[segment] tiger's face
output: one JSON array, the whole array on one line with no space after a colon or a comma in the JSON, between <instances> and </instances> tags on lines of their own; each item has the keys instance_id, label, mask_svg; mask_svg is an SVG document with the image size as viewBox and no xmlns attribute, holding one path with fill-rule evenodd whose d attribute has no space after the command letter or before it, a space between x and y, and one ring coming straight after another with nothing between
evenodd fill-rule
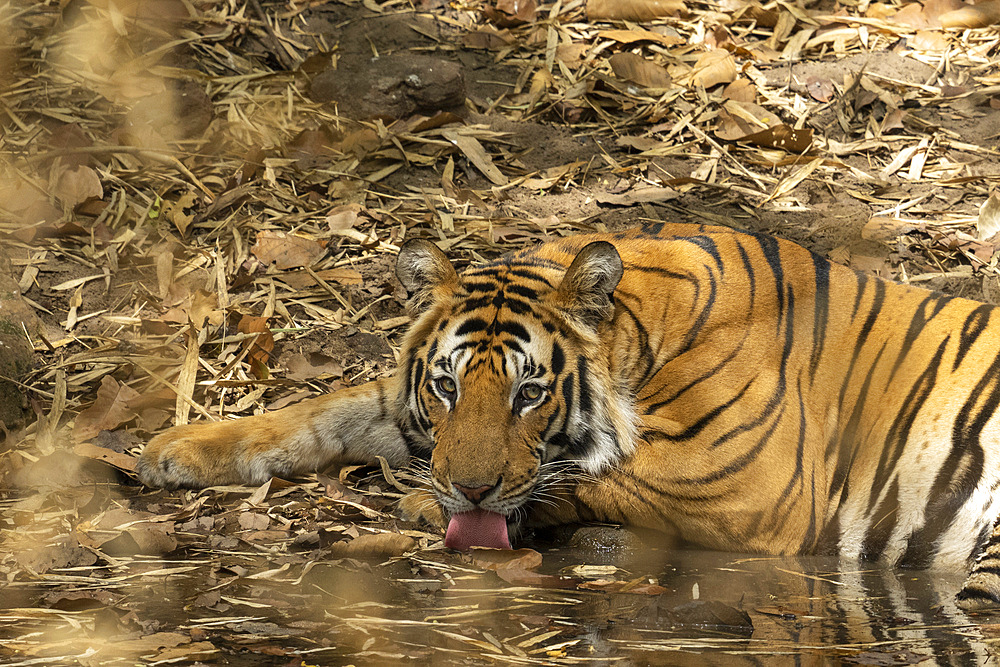
<instances>
[{"instance_id":1,"label":"tiger's face","mask_svg":"<svg viewBox=\"0 0 1000 667\"><path fill-rule=\"evenodd\" d=\"M508 527L543 489L547 470L564 469L563 461L574 462L585 470L596 472L623 454L621 403L605 358L601 358L600 330L614 315L613 292L622 274L622 263L614 247L601 241L579 251L571 266L519 264L516 259L471 269L460 279L437 246L417 240L402 247L396 272L411 296L411 310L423 311L408 334L401 371L406 374L403 396L408 432L415 441L431 450L431 484L441 504L451 518L445 543L458 549L473 546L509 547Z\"/></svg>"}]
</instances>

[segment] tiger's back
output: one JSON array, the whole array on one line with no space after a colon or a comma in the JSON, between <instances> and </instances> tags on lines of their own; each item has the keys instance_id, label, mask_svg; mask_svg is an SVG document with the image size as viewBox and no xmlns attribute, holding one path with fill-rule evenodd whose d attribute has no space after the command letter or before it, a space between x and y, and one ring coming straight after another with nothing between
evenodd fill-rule
<instances>
[{"instance_id":1,"label":"tiger's back","mask_svg":"<svg viewBox=\"0 0 1000 667\"><path fill-rule=\"evenodd\" d=\"M674 526L689 541L719 549L800 554L835 549L842 555L920 566L965 564L986 539L997 511L991 496L998 479L996 407L1000 399L1000 329L992 306L879 280L831 263L790 242L718 228L703 228L695 235L687 225L658 225L626 233L572 240L568 250L599 237L615 244L626 268L615 294L618 312L603 336L636 401L641 440L630 459L579 494L582 500L598 495L592 519L621 520L630 516L629 502L655 504L656 514L644 513L650 527ZM614 485L622 507L617 512L606 506L606 485ZM538 254L557 256L564 250L556 244Z\"/></svg>"}]
</instances>

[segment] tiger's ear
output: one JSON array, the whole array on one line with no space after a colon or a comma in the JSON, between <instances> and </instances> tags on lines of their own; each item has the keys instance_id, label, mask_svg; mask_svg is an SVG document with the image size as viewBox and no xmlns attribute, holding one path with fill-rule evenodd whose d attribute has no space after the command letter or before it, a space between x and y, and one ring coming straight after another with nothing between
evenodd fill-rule
<instances>
[{"instance_id":1,"label":"tiger's ear","mask_svg":"<svg viewBox=\"0 0 1000 667\"><path fill-rule=\"evenodd\" d=\"M604 241L597 241L589 244L579 251L571 265L567 270L557 291L557 295L564 308L587 324L594 327L612 317L614 312L613 293L623 274L623 263L617 250L612 244Z\"/></svg>"},{"instance_id":2,"label":"tiger's ear","mask_svg":"<svg viewBox=\"0 0 1000 667\"><path fill-rule=\"evenodd\" d=\"M432 242L422 239L412 239L405 242L400 249L396 265L396 276L407 292L409 297L407 307L411 314L415 315L438 298L446 293L452 292L457 287L458 279L455 269L442 251Z\"/></svg>"}]
</instances>

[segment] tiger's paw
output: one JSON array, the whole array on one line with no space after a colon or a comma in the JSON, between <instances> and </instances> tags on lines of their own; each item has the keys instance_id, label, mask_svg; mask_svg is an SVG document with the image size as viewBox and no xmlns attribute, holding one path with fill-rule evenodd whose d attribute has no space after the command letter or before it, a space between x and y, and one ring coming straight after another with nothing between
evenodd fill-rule
<instances>
[{"instance_id":1,"label":"tiger's paw","mask_svg":"<svg viewBox=\"0 0 1000 667\"><path fill-rule=\"evenodd\" d=\"M412 521L424 521L440 528L444 529L447 525L443 510L435 494L427 489L417 489L409 493L399 500L399 507L404 519Z\"/></svg>"},{"instance_id":2,"label":"tiger's paw","mask_svg":"<svg viewBox=\"0 0 1000 667\"><path fill-rule=\"evenodd\" d=\"M146 446L137 463L137 471L140 479L146 486L172 488L185 487L200 488L209 486L238 483L255 483L259 478L268 479L271 474L254 475L245 460L241 438L246 435L234 430L233 421L227 422L199 423L175 427L153 438Z\"/></svg>"},{"instance_id":3,"label":"tiger's paw","mask_svg":"<svg viewBox=\"0 0 1000 667\"><path fill-rule=\"evenodd\" d=\"M962 590L956 595L956 604L965 611L974 611L1000 608L1000 572L984 569L979 563L976 568L970 575L963 586Z\"/></svg>"}]
</instances>

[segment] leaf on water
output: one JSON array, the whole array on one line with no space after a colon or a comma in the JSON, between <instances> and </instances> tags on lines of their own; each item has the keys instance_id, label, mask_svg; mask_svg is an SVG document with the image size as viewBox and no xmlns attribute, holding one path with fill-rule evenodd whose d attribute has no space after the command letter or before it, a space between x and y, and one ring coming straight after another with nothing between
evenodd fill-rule
<instances>
[{"instance_id":1,"label":"leaf on water","mask_svg":"<svg viewBox=\"0 0 1000 667\"><path fill-rule=\"evenodd\" d=\"M668 16L676 16L688 13L684 0L587 0L586 8L587 18L591 21L608 20L647 21Z\"/></svg>"},{"instance_id":2,"label":"leaf on water","mask_svg":"<svg viewBox=\"0 0 1000 667\"><path fill-rule=\"evenodd\" d=\"M165 524L141 524L126 527L119 535L100 544L99 549L110 557L124 557L138 554L158 556L173 552L177 547L177 542L172 534L174 526L172 522Z\"/></svg>"},{"instance_id":3,"label":"leaf on water","mask_svg":"<svg viewBox=\"0 0 1000 667\"><path fill-rule=\"evenodd\" d=\"M215 647L213 643L209 641L201 641L197 642L193 642L165 649L156 655L150 658L151 662L162 663L195 662L205 660L220 653L219 649Z\"/></svg>"},{"instance_id":4,"label":"leaf on water","mask_svg":"<svg viewBox=\"0 0 1000 667\"><path fill-rule=\"evenodd\" d=\"M330 545L328 552L332 558L382 559L399 556L416 548L417 543L414 538L396 533L375 533L373 534L363 534L348 542L340 542Z\"/></svg>"},{"instance_id":5,"label":"leaf on water","mask_svg":"<svg viewBox=\"0 0 1000 667\"><path fill-rule=\"evenodd\" d=\"M654 88L668 88L671 83L671 78L666 68L635 54L627 52L622 52L614 55L608 60L616 76L624 80L632 82L645 87Z\"/></svg>"},{"instance_id":6,"label":"leaf on water","mask_svg":"<svg viewBox=\"0 0 1000 667\"><path fill-rule=\"evenodd\" d=\"M506 582L516 586L531 586L543 588L568 589L576 588L581 579L542 574L521 568L510 567L497 569L496 574Z\"/></svg>"},{"instance_id":7,"label":"leaf on water","mask_svg":"<svg viewBox=\"0 0 1000 667\"><path fill-rule=\"evenodd\" d=\"M128 403L139 398L139 393L126 385L121 385L109 375L104 375L94 403L78 415L75 421L73 432L73 440L79 443L94 437L102 430L111 430L136 417L137 413Z\"/></svg>"},{"instance_id":8,"label":"leaf on water","mask_svg":"<svg viewBox=\"0 0 1000 667\"><path fill-rule=\"evenodd\" d=\"M528 570L533 571L538 569L542 563L542 557L539 552L526 548L513 550L507 549L497 549L473 548L470 553L471 561L477 566L484 569L497 571L503 569Z\"/></svg>"},{"instance_id":9,"label":"leaf on water","mask_svg":"<svg viewBox=\"0 0 1000 667\"><path fill-rule=\"evenodd\" d=\"M97 562L97 556L90 550L83 547L74 536L64 535L56 539L53 543L13 553L15 560L21 567L37 574L41 574L53 569L72 567L84 567L92 565Z\"/></svg>"},{"instance_id":10,"label":"leaf on water","mask_svg":"<svg viewBox=\"0 0 1000 667\"><path fill-rule=\"evenodd\" d=\"M670 609L666 615L675 626L694 626L713 629L743 635L750 635L753 631L753 622L746 612L720 602L711 600L695 600Z\"/></svg>"},{"instance_id":11,"label":"leaf on water","mask_svg":"<svg viewBox=\"0 0 1000 667\"><path fill-rule=\"evenodd\" d=\"M1000 196L996 193L992 193L982 205L977 220L976 225L978 232L978 239L984 242L1000 232Z\"/></svg>"},{"instance_id":12,"label":"leaf on water","mask_svg":"<svg viewBox=\"0 0 1000 667\"><path fill-rule=\"evenodd\" d=\"M585 582L580 584L579 588L589 590L594 590L617 593L626 593L655 596L664 594L670 592L670 589L648 581L648 577L640 577L632 581L624 581L601 579Z\"/></svg>"},{"instance_id":13,"label":"leaf on water","mask_svg":"<svg viewBox=\"0 0 1000 667\"><path fill-rule=\"evenodd\" d=\"M279 231L262 230L258 233L256 242L251 249L252 254L263 264L268 265L274 263L279 270L311 266L327 251L323 242Z\"/></svg>"}]
</instances>

